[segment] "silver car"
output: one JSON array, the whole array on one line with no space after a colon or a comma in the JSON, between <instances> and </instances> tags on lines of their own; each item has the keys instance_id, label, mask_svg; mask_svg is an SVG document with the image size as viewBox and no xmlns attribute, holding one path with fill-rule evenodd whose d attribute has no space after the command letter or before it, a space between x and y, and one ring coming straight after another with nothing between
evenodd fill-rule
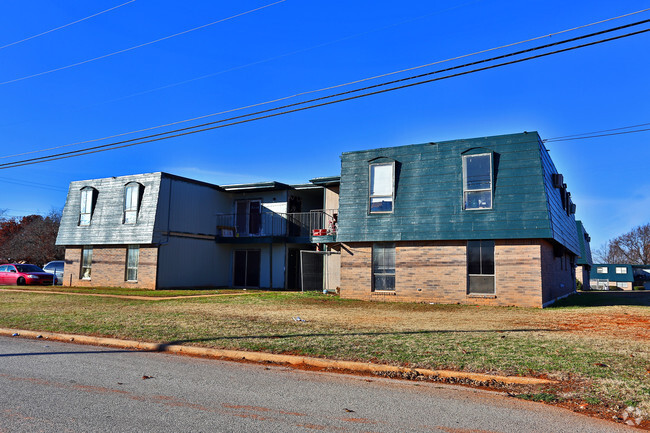
<instances>
[{"instance_id":1,"label":"silver car","mask_svg":"<svg viewBox=\"0 0 650 433\"><path fill-rule=\"evenodd\" d=\"M62 285L63 283L64 266L65 262L63 261L52 261L48 263L43 267L44 271L55 275L58 281L57 282L58 285Z\"/></svg>"}]
</instances>

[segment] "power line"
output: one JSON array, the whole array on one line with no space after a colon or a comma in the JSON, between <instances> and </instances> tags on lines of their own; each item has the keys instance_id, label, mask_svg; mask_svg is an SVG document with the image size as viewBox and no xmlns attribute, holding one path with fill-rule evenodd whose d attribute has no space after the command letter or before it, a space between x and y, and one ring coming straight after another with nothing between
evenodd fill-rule
<instances>
[{"instance_id":1,"label":"power line","mask_svg":"<svg viewBox=\"0 0 650 433\"><path fill-rule=\"evenodd\" d=\"M44 184L30 181L22 181L8 178L4 177L0 177L0 183L6 183L18 185L35 188L40 189L44 189L54 191L64 192L68 190L67 189L51 185Z\"/></svg>"},{"instance_id":2,"label":"power line","mask_svg":"<svg viewBox=\"0 0 650 433\"><path fill-rule=\"evenodd\" d=\"M298 97L368 81L422 68L465 58L541 39L554 36L576 30L638 14L643 12L650 11L650 8L645 9L575 27L552 33L496 47L454 57L400 70L374 76L314 90L306 91L283 97L209 114L173 122L112 135L94 139L71 143L38 150L3 156L0 156L0 159L15 157L73 146L111 139L124 136L180 124L215 116L274 103ZM620 29L625 27L619 27L615 29ZM634 23L631 25L639 25ZM307 103L311 101L301 102Z\"/></svg>"},{"instance_id":3,"label":"power line","mask_svg":"<svg viewBox=\"0 0 650 433\"><path fill-rule=\"evenodd\" d=\"M564 141L570 141L575 140L595 138L609 136L628 134L641 132L650 131L650 128L646 128L644 129L640 129L636 130L608 133L592 135L586 134L583 136L577 136L570 138L562 138L548 139L542 141L548 143Z\"/></svg>"},{"instance_id":4,"label":"power line","mask_svg":"<svg viewBox=\"0 0 650 433\"><path fill-rule=\"evenodd\" d=\"M603 130L589 132L577 134L562 136L554 137L543 140L544 142L549 141L559 141L562 139L573 137L577 137L587 135L596 134L614 131L617 131L625 129L637 128L638 127L650 125L650 123L645 123L641 124L622 127ZM629 131L632 132L637 132L635 131Z\"/></svg>"},{"instance_id":5,"label":"power line","mask_svg":"<svg viewBox=\"0 0 650 433\"><path fill-rule=\"evenodd\" d=\"M2 82L0 82L0 85L3 85L20 81L48 74L54 72L67 69L123 53L159 42L165 40L201 29L248 14L255 12L286 1L287 0L280 0L275 2L244 12L225 18L194 28L141 44L90 59L65 66L38 73L10 80Z\"/></svg>"},{"instance_id":6,"label":"power line","mask_svg":"<svg viewBox=\"0 0 650 433\"><path fill-rule=\"evenodd\" d=\"M53 32L70 26L89 19L98 16L126 5L134 2L137 0L131 0L127 2L113 7L94 14L77 20L67 24L57 27L35 35L25 38L21 40L10 43L3 46L0 46L0 50L30 40Z\"/></svg>"},{"instance_id":7,"label":"power line","mask_svg":"<svg viewBox=\"0 0 650 433\"><path fill-rule=\"evenodd\" d=\"M122 148L178 137L253 121L282 115L356 99L447 79L531 60L616 40L644 33L650 32L650 28L639 31L628 33L575 46L522 58L435 78L425 80L352 96L291 109L275 113L271 113L255 117L203 128L196 130L186 131L197 127L192 127L174 131L113 143L42 157L0 164L0 169L10 168L57 160ZM209 123L213 125L230 120L226 119ZM568 40L582 39L590 35L586 35ZM550 45L565 43L568 41L561 41ZM537 47L525 51L530 51L541 48ZM345 95L354 92L352 91L344 92ZM602 33L613 30L611 29L597 33ZM410 78L406 78L398 81L404 81ZM328 97L316 98L322 100ZM237 117L246 117L251 115L245 115ZM175 132L179 132L172 135L167 135ZM498 56L502 58L509 55ZM484 61L474 63L489 61L489 59ZM646 20L641 23L650 21ZM380 85L370 86L375 87Z\"/></svg>"}]
</instances>

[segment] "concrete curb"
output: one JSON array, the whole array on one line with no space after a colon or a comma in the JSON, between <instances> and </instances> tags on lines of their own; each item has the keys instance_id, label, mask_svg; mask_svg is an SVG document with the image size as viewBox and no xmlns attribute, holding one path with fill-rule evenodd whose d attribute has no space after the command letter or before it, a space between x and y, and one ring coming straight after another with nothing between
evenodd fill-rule
<instances>
[{"instance_id":1,"label":"concrete curb","mask_svg":"<svg viewBox=\"0 0 650 433\"><path fill-rule=\"evenodd\" d=\"M81 335L31 331L14 329L0 328L0 336L12 336L17 333L19 337L30 338L40 338L58 341L82 344L106 346L117 348L216 358L264 363L284 364L365 373L382 373L413 374L436 378L451 379L462 379L480 383L494 383L532 385L552 384L557 382L552 380L536 378L515 376L504 376L444 370L433 370L417 368L411 368L362 362L331 360L327 359L302 356L270 354L271 353L205 348L199 347L142 342L112 338L96 337Z\"/></svg>"}]
</instances>

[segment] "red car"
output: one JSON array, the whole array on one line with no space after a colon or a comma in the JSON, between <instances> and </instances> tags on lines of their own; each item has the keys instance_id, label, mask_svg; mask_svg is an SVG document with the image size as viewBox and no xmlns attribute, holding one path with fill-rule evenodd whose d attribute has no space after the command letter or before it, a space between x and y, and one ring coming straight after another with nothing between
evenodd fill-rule
<instances>
[{"instance_id":1,"label":"red car","mask_svg":"<svg viewBox=\"0 0 650 433\"><path fill-rule=\"evenodd\" d=\"M53 285L53 278L56 283L56 277L52 274L46 272L36 265L26 264L4 264L0 266L0 285Z\"/></svg>"}]
</instances>

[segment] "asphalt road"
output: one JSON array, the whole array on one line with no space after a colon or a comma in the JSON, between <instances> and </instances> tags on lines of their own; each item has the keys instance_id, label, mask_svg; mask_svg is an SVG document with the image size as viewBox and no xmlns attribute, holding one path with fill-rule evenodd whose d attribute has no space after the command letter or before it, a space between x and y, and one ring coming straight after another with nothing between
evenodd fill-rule
<instances>
[{"instance_id":1,"label":"asphalt road","mask_svg":"<svg viewBox=\"0 0 650 433\"><path fill-rule=\"evenodd\" d=\"M577 415L565 410L509 398L500 394L443 385L300 371L279 367L200 359L164 354L136 352L20 338L0 337L0 432L312 432L316 431L357 432L444 432L448 433L491 432L611 432L631 430L618 425Z\"/></svg>"}]
</instances>

